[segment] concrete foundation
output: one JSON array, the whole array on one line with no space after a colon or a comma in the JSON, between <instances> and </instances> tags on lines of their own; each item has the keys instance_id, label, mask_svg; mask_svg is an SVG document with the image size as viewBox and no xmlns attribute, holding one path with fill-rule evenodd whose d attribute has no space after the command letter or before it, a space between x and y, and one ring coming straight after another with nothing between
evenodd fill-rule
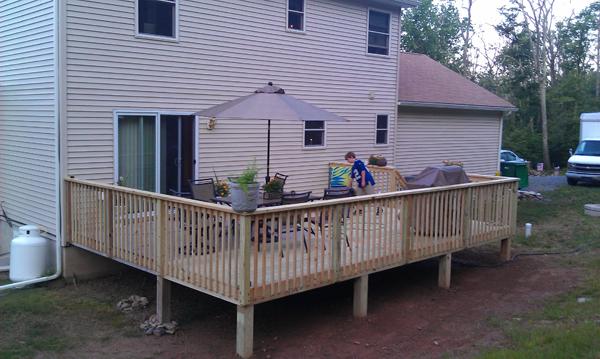
<instances>
[{"instance_id":1,"label":"concrete foundation","mask_svg":"<svg viewBox=\"0 0 600 359\"><path fill-rule=\"evenodd\" d=\"M125 271L128 267L120 263L110 259L81 249L74 246L63 247L63 278L70 279L74 277L78 279L93 279L115 274Z\"/></svg>"}]
</instances>

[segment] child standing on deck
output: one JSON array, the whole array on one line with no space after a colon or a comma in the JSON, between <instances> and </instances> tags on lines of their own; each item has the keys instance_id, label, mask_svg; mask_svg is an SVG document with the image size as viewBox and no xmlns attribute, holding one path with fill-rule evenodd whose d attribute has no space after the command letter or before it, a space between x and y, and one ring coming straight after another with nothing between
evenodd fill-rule
<instances>
[{"instance_id":1,"label":"child standing on deck","mask_svg":"<svg viewBox=\"0 0 600 359\"><path fill-rule=\"evenodd\" d=\"M356 180L358 186L357 195L368 195L374 193L374 188L375 182L372 175L362 161L357 159L354 152L348 152L345 156L346 161L352 165L351 175L354 180Z\"/></svg>"}]
</instances>

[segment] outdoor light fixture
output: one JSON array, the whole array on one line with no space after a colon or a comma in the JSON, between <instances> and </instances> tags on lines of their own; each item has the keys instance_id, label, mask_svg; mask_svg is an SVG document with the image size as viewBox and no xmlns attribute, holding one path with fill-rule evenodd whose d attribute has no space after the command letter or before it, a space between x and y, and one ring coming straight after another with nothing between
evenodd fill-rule
<instances>
[{"instance_id":1,"label":"outdoor light fixture","mask_svg":"<svg viewBox=\"0 0 600 359\"><path fill-rule=\"evenodd\" d=\"M209 130L213 130L216 126L216 119L213 117L207 121L206 128Z\"/></svg>"}]
</instances>

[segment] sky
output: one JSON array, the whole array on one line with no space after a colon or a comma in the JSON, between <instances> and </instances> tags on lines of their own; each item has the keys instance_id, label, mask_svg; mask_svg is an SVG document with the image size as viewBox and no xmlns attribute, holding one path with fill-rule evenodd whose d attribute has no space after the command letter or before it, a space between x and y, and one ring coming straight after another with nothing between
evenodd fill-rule
<instances>
[{"instance_id":1,"label":"sky","mask_svg":"<svg viewBox=\"0 0 600 359\"><path fill-rule=\"evenodd\" d=\"M472 16L475 28L480 35L478 41L480 43L484 41L490 44L498 43L498 38L492 25L499 23L501 19L498 9L508 4L508 0L474 0L472 11ZM559 21L569 16L573 13L577 14L581 10L595 1L593 0L555 0L554 9L555 18ZM466 0L456 0L456 5L462 8L462 3L466 4Z\"/></svg>"}]
</instances>

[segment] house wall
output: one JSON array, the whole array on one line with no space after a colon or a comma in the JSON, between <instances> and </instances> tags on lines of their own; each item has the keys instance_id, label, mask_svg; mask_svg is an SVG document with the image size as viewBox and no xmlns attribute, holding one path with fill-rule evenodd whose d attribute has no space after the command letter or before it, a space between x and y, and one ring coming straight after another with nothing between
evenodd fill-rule
<instances>
[{"instance_id":1,"label":"house wall","mask_svg":"<svg viewBox=\"0 0 600 359\"><path fill-rule=\"evenodd\" d=\"M0 199L9 217L18 222L39 225L54 235L56 228L55 196L56 192L56 84L55 39L55 5L53 0L10 0L0 2Z\"/></svg>"},{"instance_id":2,"label":"house wall","mask_svg":"<svg viewBox=\"0 0 600 359\"><path fill-rule=\"evenodd\" d=\"M501 133L501 113L488 111L467 111L436 109L414 109L400 108L397 129L397 144L395 164L403 174L417 174L427 166L440 165L443 160L463 161L466 172L487 175L494 175L498 170Z\"/></svg>"},{"instance_id":3,"label":"house wall","mask_svg":"<svg viewBox=\"0 0 600 359\"><path fill-rule=\"evenodd\" d=\"M390 145L375 147L375 116L379 113L390 114L390 128L394 129L397 77L398 11L393 9L389 57L366 55L367 25L367 5L362 1L306 0L306 33L286 32L286 0L181 1L179 12L179 42L171 42L135 38L135 0L67 0L67 113L68 117L67 172L79 178L114 182L113 111L138 109L194 112L250 93L270 81L284 88L288 93L346 118L350 122L327 124L326 149L303 149L303 123L274 121L272 128L271 170L290 174L287 188L320 190L327 185L327 162L341 159L349 149L364 157L372 153L380 153L391 158L393 154L394 131L390 131ZM213 176L213 169L220 176L235 175L255 158L264 175L266 146L266 121L219 121L213 131L206 130L206 118L198 123L198 177Z\"/></svg>"}]
</instances>

